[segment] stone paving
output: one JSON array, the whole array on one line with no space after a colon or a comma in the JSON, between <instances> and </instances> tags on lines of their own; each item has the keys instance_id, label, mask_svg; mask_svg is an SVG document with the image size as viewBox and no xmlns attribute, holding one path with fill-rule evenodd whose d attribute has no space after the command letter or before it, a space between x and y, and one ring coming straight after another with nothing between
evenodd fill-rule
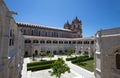
<instances>
[{"instance_id":1,"label":"stone paving","mask_svg":"<svg viewBox=\"0 0 120 78\"><path fill-rule=\"evenodd\" d=\"M68 65L71 69L71 72L69 73L66 72L65 74L62 74L61 78L95 78L94 75L94 73L86 70L80 67L73 64L69 61L66 61L66 65L67 63ZM31 58L25 58L24 61L22 73L22 78L57 78L54 76L50 76L49 72L48 71L52 69L50 69L44 70L32 72L31 71L27 71L26 64L30 62L31 61L33 61L29 59ZM53 58L52 59L57 59L58 57L62 57L65 61L66 56L56 56ZM51 58L46 57L45 59L44 57L44 60L48 60ZM41 58L36 58L36 61L39 61L40 59Z\"/></svg>"}]
</instances>

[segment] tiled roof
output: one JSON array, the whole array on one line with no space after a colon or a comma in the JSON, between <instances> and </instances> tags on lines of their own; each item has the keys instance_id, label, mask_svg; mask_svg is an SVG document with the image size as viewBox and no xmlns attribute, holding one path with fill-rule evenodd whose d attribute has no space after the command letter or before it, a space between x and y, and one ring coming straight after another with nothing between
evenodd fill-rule
<instances>
[{"instance_id":1,"label":"tiled roof","mask_svg":"<svg viewBox=\"0 0 120 78\"><path fill-rule=\"evenodd\" d=\"M49 26L41 25L35 24L25 23L21 22L17 22L18 26L22 26L35 27L48 29L60 30L65 31L70 31L71 33L71 30L67 29L60 28Z\"/></svg>"},{"instance_id":2,"label":"tiled roof","mask_svg":"<svg viewBox=\"0 0 120 78\"><path fill-rule=\"evenodd\" d=\"M30 36L24 35L24 38L28 39L26 38L31 39L45 39L58 40L95 40L95 38L61 38L51 37L47 37L35 36Z\"/></svg>"}]
</instances>

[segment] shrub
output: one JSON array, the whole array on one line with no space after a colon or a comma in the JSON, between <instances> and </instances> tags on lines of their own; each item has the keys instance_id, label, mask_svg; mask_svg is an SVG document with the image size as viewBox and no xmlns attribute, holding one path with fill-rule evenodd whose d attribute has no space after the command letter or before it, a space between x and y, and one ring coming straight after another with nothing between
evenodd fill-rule
<instances>
[{"instance_id":1,"label":"shrub","mask_svg":"<svg viewBox=\"0 0 120 78\"><path fill-rule=\"evenodd\" d=\"M52 64L47 64L45 65L41 65L28 67L27 70L30 71L28 70L34 71L41 70L48 69L52 67Z\"/></svg>"}]
</instances>

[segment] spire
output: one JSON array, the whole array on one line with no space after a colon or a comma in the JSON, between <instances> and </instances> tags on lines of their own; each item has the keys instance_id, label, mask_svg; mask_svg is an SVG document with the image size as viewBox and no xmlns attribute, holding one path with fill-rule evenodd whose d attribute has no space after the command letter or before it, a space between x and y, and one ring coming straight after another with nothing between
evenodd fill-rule
<instances>
[{"instance_id":1,"label":"spire","mask_svg":"<svg viewBox=\"0 0 120 78\"><path fill-rule=\"evenodd\" d=\"M69 25L68 19L67 21L64 25L65 30L66 29L69 29L70 27L70 23Z\"/></svg>"},{"instance_id":2,"label":"spire","mask_svg":"<svg viewBox=\"0 0 120 78\"><path fill-rule=\"evenodd\" d=\"M77 16L76 17L72 22L72 24L75 23L80 23L80 22Z\"/></svg>"},{"instance_id":3,"label":"spire","mask_svg":"<svg viewBox=\"0 0 120 78\"><path fill-rule=\"evenodd\" d=\"M76 20L78 20L78 17L76 15Z\"/></svg>"},{"instance_id":4,"label":"spire","mask_svg":"<svg viewBox=\"0 0 120 78\"><path fill-rule=\"evenodd\" d=\"M67 20L66 24L70 25L69 24L69 21Z\"/></svg>"}]
</instances>

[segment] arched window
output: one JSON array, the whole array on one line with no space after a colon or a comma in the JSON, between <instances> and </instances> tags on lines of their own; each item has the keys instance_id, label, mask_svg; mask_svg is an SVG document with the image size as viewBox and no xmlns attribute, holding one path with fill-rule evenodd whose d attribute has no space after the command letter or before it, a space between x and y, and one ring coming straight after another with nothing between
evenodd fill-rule
<instances>
[{"instance_id":1,"label":"arched window","mask_svg":"<svg viewBox=\"0 0 120 78\"><path fill-rule=\"evenodd\" d=\"M76 44L76 41L73 41L73 44Z\"/></svg>"},{"instance_id":2,"label":"arched window","mask_svg":"<svg viewBox=\"0 0 120 78\"><path fill-rule=\"evenodd\" d=\"M63 41L59 41L59 44L63 44Z\"/></svg>"},{"instance_id":3,"label":"arched window","mask_svg":"<svg viewBox=\"0 0 120 78\"><path fill-rule=\"evenodd\" d=\"M10 31L10 37L9 42L9 46L13 46L14 44L14 36L15 38L14 30L12 28Z\"/></svg>"},{"instance_id":4,"label":"arched window","mask_svg":"<svg viewBox=\"0 0 120 78\"><path fill-rule=\"evenodd\" d=\"M43 44L46 42L43 40L41 40L40 43Z\"/></svg>"},{"instance_id":5,"label":"arched window","mask_svg":"<svg viewBox=\"0 0 120 78\"><path fill-rule=\"evenodd\" d=\"M28 57L28 51L25 51L24 57Z\"/></svg>"},{"instance_id":6,"label":"arched window","mask_svg":"<svg viewBox=\"0 0 120 78\"><path fill-rule=\"evenodd\" d=\"M31 40L28 40L28 39L23 42L27 43L31 43Z\"/></svg>"},{"instance_id":7,"label":"arched window","mask_svg":"<svg viewBox=\"0 0 120 78\"><path fill-rule=\"evenodd\" d=\"M47 54L51 53L49 52L51 51L47 51Z\"/></svg>"},{"instance_id":8,"label":"arched window","mask_svg":"<svg viewBox=\"0 0 120 78\"><path fill-rule=\"evenodd\" d=\"M68 44L68 41L64 41L64 44Z\"/></svg>"},{"instance_id":9,"label":"arched window","mask_svg":"<svg viewBox=\"0 0 120 78\"><path fill-rule=\"evenodd\" d=\"M39 43L39 41L37 40L33 40L33 43Z\"/></svg>"},{"instance_id":10,"label":"arched window","mask_svg":"<svg viewBox=\"0 0 120 78\"><path fill-rule=\"evenodd\" d=\"M69 44L71 44L71 41L69 41Z\"/></svg>"},{"instance_id":11,"label":"arched window","mask_svg":"<svg viewBox=\"0 0 120 78\"><path fill-rule=\"evenodd\" d=\"M55 40L54 42L53 40L53 44L57 44L59 42Z\"/></svg>"},{"instance_id":12,"label":"arched window","mask_svg":"<svg viewBox=\"0 0 120 78\"><path fill-rule=\"evenodd\" d=\"M91 41L91 44L94 44L94 41Z\"/></svg>"},{"instance_id":13,"label":"arched window","mask_svg":"<svg viewBox=\"0 0 120 78\"><path fill-rule=\"evenodd\" d=\"M49 40L48 39L46 43L50 44L52 42Z\"/></svg>"},{"instance_id":14,"label":"arched window","mask_svg":"<svg viewBox=\"0 0 120 78\"><path fill-rule=\"evenodd\" d=\"M120 69L120 49L116 50L116 68L119 69Z\"/></svg>"},{"instance_id":15,"label":"arched window","mask_svg":"<svg viewBox=\"0 0 120 78\"><path fill-rule=\"evenodd\" d=\"M82 44L82 41L79 41L76 43L81 44Z\"/></svg>"}]
</instances>

